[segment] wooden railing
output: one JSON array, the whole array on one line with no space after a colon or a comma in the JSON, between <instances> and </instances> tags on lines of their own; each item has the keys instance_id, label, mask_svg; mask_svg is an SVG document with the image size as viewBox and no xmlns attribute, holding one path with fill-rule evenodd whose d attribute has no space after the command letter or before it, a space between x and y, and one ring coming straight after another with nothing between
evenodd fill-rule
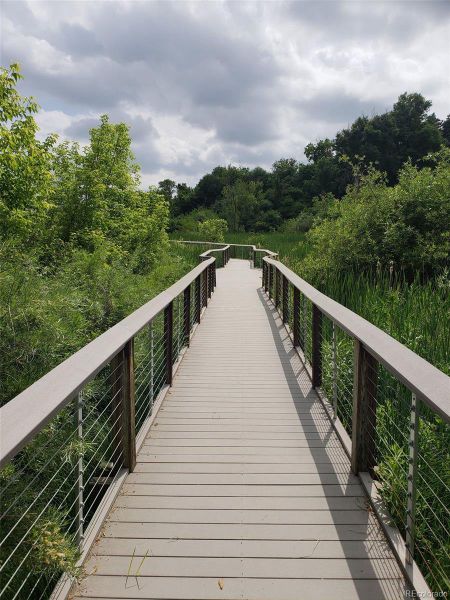
<instances>
[{"instance_id":1,"label":"wooden railing","mask_svg":"<svg viewBox=\"0 0 450 600\"><path fill-rule=\"evenodd\" d=\"M276 259L276 253L250 245L208 243L210 248L200 255L200 264L175 284L81 349L0 409L1 429L0 464L3 468L3 499L8 498L2 512L2 598L47 598L60 571L71 573L87 552L126 474L134 469L137 453L172 381L174 373L216 285L216 264L225 266L232 257L248 259L254 267L261 265L263 289L279 314L350 457L353 471L358 474L409 581L417 591L430 591L414 560L418 561L433 591L443 590L448 572L449 487L445 470L450 436L450 378L372 324L318 291ZM48 551L58 557L47 570L41 553L50 532L56 541ZM57 589L63 596L71 580L63 577ZM399 529L393 528L384 512L388 507ZM77 545L79 554L71 552L70 545ZM205 242L182 242L197 245Z\"/></svg>"},{"instance_id":2,"label":"wooden railing","mask_svg":"<svg viewBox=\"0 0 450 600\"><path fill-rule=\"evenodd\" d=\"M226 247L228 251L227 260L231 258L250 260L254 267L262 267L262 260L265 255L274 259L278 258L278 254L270 250L258 248L257 246L250 244L241 244L227 243ZM210 247L222 247L225 243L202 241L180 240L171 240L172 243L177 243L191 245L198 245ZM209 255L209 252L214 252L214 249L205 251L201 256Z\"/></svg>"},{"instance_id":3,"label":"wooden railing","mask_svg":"<svg viewBox=\"0 0 450 600\"><path fill-rule=\"evenodd\" d=\"M59 572L75 573L77 565L88 550L105 515L126 474L134 470L137 452L172 381L173 374L216 285L216 255L224 265L228 261L229 247L223 246L201 256L200 264L173 285L71 356L0 409L0 458L2 494L1 547L0 571L2 584L0 598L49 598ZM71 580L65 576L58 587L62 597Z\"/></svg>"},{"instance_id":4,"label":"wooden railing","mask_svg":"<svg viewBox=\"0 0 450 600\"><path fill-rule=\"evenodd\" d=\"M425 360L363 318L321 293L280 262L269 257L263 257L263 288L279 313L310 374L312 384L320 395L350 458L353 472L359 476L377 512L406 575L418 592L444 591L450 580L450 487L448 477L450 470L448 450L450 441L450 378ZM386 508L391 512L397 529L390 528ZM415 560L427 578L425 582Z\"/></svg>"}]
</instances>

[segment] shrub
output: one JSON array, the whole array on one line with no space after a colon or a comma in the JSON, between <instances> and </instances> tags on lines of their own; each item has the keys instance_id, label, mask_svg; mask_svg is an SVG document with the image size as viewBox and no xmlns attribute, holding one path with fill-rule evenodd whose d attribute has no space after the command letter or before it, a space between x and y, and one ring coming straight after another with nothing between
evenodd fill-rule
<instances>
[{"instance_id":1,"label":"shrub","mask_svg":"<svg viewBox=\"0 0 450 600\"><path fill-rule=\"evenodd\" d=\"M198 222L198 239L200 240L216 242L223 242L225 238L225 235L228 229L227 223L224 219L216 218L214 219L208 219L202 222Z\"/></svg>"}]
</instances>

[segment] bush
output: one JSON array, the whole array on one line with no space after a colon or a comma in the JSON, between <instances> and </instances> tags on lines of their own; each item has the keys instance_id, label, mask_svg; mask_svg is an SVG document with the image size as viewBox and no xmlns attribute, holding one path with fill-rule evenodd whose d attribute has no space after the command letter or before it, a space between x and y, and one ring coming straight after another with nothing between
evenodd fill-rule
<instances>
[{"instance_id":1,"label":"bush","mask_svg":"<svg viewBox=\"0 0 450 600\"><path fill-rule=\"evenodd\" d=\"M217 219L208 219L202 222L198 222L198 239L203 241L219 242L223 242L226 234L228 230L227 222L223 219L215 218Z\"/></svg>"},{"instance_id":2,"label":"bush","mask_svg":"<svg viewBox=\"0 0 450 600\"><path fill-rule=\"evenodd\" d=\"M450 252L450 233L448 227L448 216L450 212L450 149L443 149L438 153L429 156L427 160L435 164L419 169L408 162L400 172L398 185L389 188L383 175L372 169L356 183L348 188L343 200L330 203L324 219L309 231L308 240L312 245L312 251L302 265L302 272L313 278L332 272L342 272L354 269L369 269L392 264L395 270L400 270L410 276L419 270L427 277L437 272L447 265Z\"/></svg>"}]
</instances>

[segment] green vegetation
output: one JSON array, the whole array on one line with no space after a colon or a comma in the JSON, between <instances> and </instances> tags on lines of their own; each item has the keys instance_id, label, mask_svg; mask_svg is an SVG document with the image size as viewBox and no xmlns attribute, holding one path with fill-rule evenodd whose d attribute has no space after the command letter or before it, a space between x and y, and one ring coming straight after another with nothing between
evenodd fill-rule
<instances>
[{"instance_id":1,"label":"green vegetation","mask_svg":"<svg viewBox=\"0 0 450 600\"><path fill-rule=\"evenodd\" d=\"M34 116L39 107L33 100L21 97L15 88L20 75L17 65L0 71L0 370L0 404L4 404L60 362L182 276L198 259L181 248L169 247L167 232L169 208L163 195L153 188L143 191L139 188L139 169L130 150L131 141L126 124L112 124L106 115L90 132L90 143L83 149L74 143L59 143L55 135L39 142ZM92 482L105 471L105 456L111 443L108 436L110 429L104 403L109 373L102 373L83 390L85 439L81 447L74 428L73 408L62 410L0 474L2 501L1 540L2 588L6 588L6 597L22 599L48 597L60 574L64 571L76 576L78 553L74 528L74 470L81 455L85 463L85 478ZM88 487L89 501L86 506L88 520L103 494L102 486Z\"/></svg>"},{"instance_id":2,"label":"green vegetation","mask_svg":"<svg viewBox=\"0 0 450 600\"><path fill-rule=\"evenodd\" d=\"M311 227L315 217L322 215L329 203L346 195L348 184L357 184L363 172L371 167L382 173L389 187L398 182L400 171L408 161L414 166L423 167L426 154L440 151L441 146L449 146L450 115L442 122L431 112L431 103L421 95L403 93L391 110L381 115L359 118L349 127L337 133L334 139L324 139L305 147L306 164L293 158L283 158L275 162L269 172L260 167L251 169L239 166L218 166L202 177L195 187L167 179L159 183L159 189L169 202L171 209L171 232L175 234L186 230L184 219L188 214L195 220L203 220L202 211L207 210L211 219L211 211L221 218L226 219L231 232L260 232L281 230L295 232L305 231Z\"/></svg>"},{"instance_id":3,"label":"green vegetation","mask_svg":"<svg viewBox=\"0 0 450 600\"><path fill-rule=\"evenodd\" d=\"M169 243L169 238L253 244L277 251L285 264L336 300L373 322L442 370L450 374L449 216L450 212L450 116L443 122L430 112L431 104L419 94L403 94L387 114L358 118L349 128L305 148L306 164L289 157L276 161L271 169L218 166L193 188L168 180L142 191L127 124L113 124L105 114L92 130L86 148L51 136L40 142L35 117L38 107L34 100L21 97L16 88L20 75L17 65L0 71L0 405L5 403L61 361L176 280L198 262L198 256L206 247ZM103 372L84 390L86 440L81 448L73 436L73 414L64 409L0 475L4 506L12 508L2 524L5 533L15 527L2 551L4 562L23 536L28 541L6 567L6 580L17 572L35 574L38 587L11 588L11 598L44 597L62 570L77 575L73 525L66 519L73 511L72 490L67 481L81 455L89 465L88 476L103 469L101 459L109 442L104 432L104 395L112 373ZM437 532L444 540L447 510L440 500L448 491L448 427L425 409L421 426L423 484L419 496L418 561L427 568L433 590L446 589L450 548L436 544L430 532ZM385 499L400 528L404 526L407 447L408 392L384 372L380 374L379 454L378 471ZM338 355L345 382L352 388L352 344L347 335L338 338ZM351 427L348 389L339 390L339 415L348 431ZM332 349L329 336L324 342L324 388L331 395L329 366ZM39 475L44 467L55 475L42 491ZM136 356L145 356L149 341L136 341ZM17 525L15 520L30 505L31 509ZM63 463L60 453L52 454L51 448L63 448ZM305 341L306 355L310 350L310 339ZM330 323L323 330L330 336Z\"/></svg>"},{"instance_id":4,"label":"green vegetation","mask_svg":"<svg viewBox=\"0 0 450 600\"><path fill-rule=\"evenodd\" d=\"M152 188L145 192L139 190L139 169L130 150L131 141L126 124L111 124L105 115L90 133L90 142L83 150L75 143L58 143L54 135L41 142L37 141L37 126L33 116L39 110L36 103L19 95L15 87L20 76L17 66L0 73L0 147L2 154L0 174L0 352L0 403L5 403L58 363L176 280L190 268L193 259L169 249L167 232L169 209L164 197Z\"/></svg>"}]
</instances>

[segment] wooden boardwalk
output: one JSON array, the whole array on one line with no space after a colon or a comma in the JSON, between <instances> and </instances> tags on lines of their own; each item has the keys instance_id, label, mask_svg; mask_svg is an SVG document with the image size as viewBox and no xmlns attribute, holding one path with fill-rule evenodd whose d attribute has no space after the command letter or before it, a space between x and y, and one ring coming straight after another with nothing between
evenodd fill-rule
<instances>
[{"instance_id":1,"label":"wooden boardwalk","mask_svg":"<svg viewBox=\"0 0 450 600\"><path fill-rule=\"evenodd\" d=\"M247 261L231 260L225 269L217 270L218 285L210 303L140 453L135 471L129 475L85 564L86 575L73 594L73 598L226 600L237 599L269 600L396 599L404 598L404 580L375 517L368 506L358 479L350 473L350 464L286 332L260 288L260 271L251 269Z\"/></svg>"}]
</instances>

